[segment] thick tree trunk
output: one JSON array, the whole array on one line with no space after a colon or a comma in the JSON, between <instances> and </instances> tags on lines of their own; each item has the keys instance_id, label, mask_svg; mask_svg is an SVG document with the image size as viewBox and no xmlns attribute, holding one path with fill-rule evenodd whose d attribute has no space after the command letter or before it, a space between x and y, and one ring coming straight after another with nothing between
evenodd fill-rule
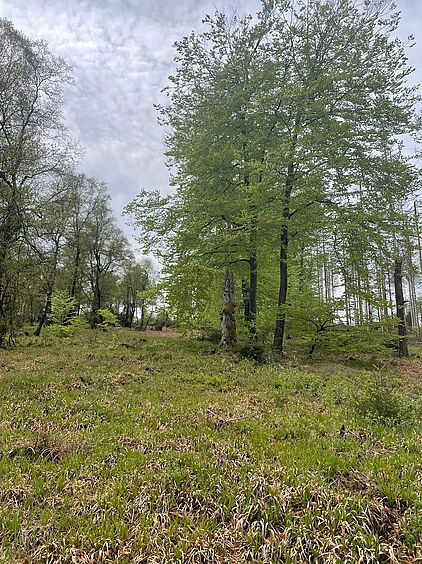
<instances>
[{"instance_id":1,"label":"thick tree trunk","mask_svg":"<svg viewBox=\"0 0 422 564\"><path fill-rule=\"evenodd\" d=\"M6 211L4 220L0 228L0 346L3 346L9 332L9 343L13 342L15 310L15 295L12 283L13 279L8 272L8 265L10 258L11 249L18 239L22 228L21 220L21 216L18 211L18 206L16 202L16 186L9 183L6 184L11 188L10 199Z\"/></svg>"},{"instance_id":2,"label":"thick tree trunk","mask_svg":"<svg viewBox=\"0 0 422 564\"><path fill-rule=\"evenodd\" d=\"M256 317L257 315L257 285L258 281L257 258L257 211L256 206L252 201L249 206L249 210L251 215L249 230L250 228L249 239L249 308L248 306L249 314L248 322L249 328L249 333L252 341L256 341L257 335ZM244 182L246 186L250 185L249 175L245 175Z\"/></svg>"},{"instance_id":3,"label":"thick tree trunk","mask_svg":"<svg viewBox=\"0 0 422 564\"><path fill-rule=\"evenodd\" d=\"M61 237L59 236L55 243L55 247L54 251L52 268L47 285L45 305L42 311L36 331L34 332L34 336L40 336L42 329L48 318L48 316L51 312L51 301L56 279L57 270L59 254L60 246L60 241Z\"/></svg>"},{"instance_id":4,"label":"thick tree trunk","mask_svg":"<svg viewBox=\"0 0 422 564\"><path fill-rule=\"evenodd\" d=\"M95 275L95 280L93 286L93 300L91 313L90 326L93 330L100 321L100 319L97 313L98 310L101 309L101 297L100 278L100 274L97 268Z\"/></svg>"},{"instance_id":5,"label":"thick tree trunk","mask_svg":"<svg viewBox=\"0 0 422 564\"><path fill-rule=\"evenodd\" d=\"M252 341L256 341L257 335L256 317L257 313L257 212L256 205L253 199L253 195L249 194L249 211L250 215L249 236L249 284L248 288L249 298L249 303L247 309L248 314L245 318L249 329L249 334ZM243 183L246 189L249 193L250 182L250 173L248 169L248 164L249 159L248 150L248 135L246 125L246 116L242 111L241 116L244 128L242 132L243 141L242 146L243 159L245 164L245 168L243 176ZM262 169L259 174L259 182L262 182ZM264 156L261 157L263 162Z\"/></svg>"},{"instance_id":6,"label":"thick tree trunk","mask_svg":"<svg viewBox=\"0 0 422 564\"><path fill-rule=\"evenodd\" d=\"M399 345L398 352L399 356L409 356L407 339L406 336L405 313L405 305L402 281L402 259L395 259L394 282L396 306L396 313L398 320L398 327Z\"/></svg>"},{"instance_id":7,"label":"thick tree trunk","mask_svg":"<svg viewBox=\"0 0 422 564\"><path fill-rule=\"evenodd\" d=\"M411 325L413 330L417 338L421 337L420 336L420 329L419 314L417 304L417 300L415 278L415 269L413 263L411 243L408 237L406 241L407 259L407 276L409 292L409 301L410 307Z\"/></svg>"},{"instance_id":8,"label":"thick tree trunk","mask_svg":"<svg viewBox=\"0 0 422 564\"><path fill-rule=\"evenodd\" d=\"M283 226L280 237L280 252L279 275L279 283L278 306L277 316L275 326L273 345L273 356L274 360L279 361L284 357L283 349L285 326L285 306L287 298L288 280L288 266L287 262L288 254L288 230L287 226Z\"/></svg>"},{"instance_id":9,"label":"thick tree trunk","mask_svg":"<svg viewBox=\"0 0 422 564\"><path fill-rule=\"evenodd\" d=\"M304 291L305 283L305 248L303 243L302 242L300 249L299 263L298 284L298 288L299 292L303 292Z\"/></svg>"},{"instance_id":10,"label":"thick tree trunk","mask_svg":"<svg viewBox=\"0 0 422 564\"><path fill-rule=\"evenodd\" d=\"M76 251L74 260L72 281L71 285L71 289L70 293L71 297L76 299L75 308L75 314L79 315L81 307L81 300L79 283L80 275L81 253L80 241L78 236L76 247Z\"/></svg>"},{"instance_id":11,"label":"thick tree trunk","mask_svg":"<svg viewBox=\"0 0 422 564\"><path fill-rule=\"evenodd\" d=\"M76 290L79 276L80 260L80 247L79 240L77 243L75 257L73 274L70 294L74 299L76 296Z\"/></svg>"},{"instance_id":12,"label":"thick tree trunk","mask_svg":"<svg viewBox=\"0 0 422 564\"><path fill-rule=\"evenodd\" d=\"M136 305L132 302L131 302L129 307L130 307L129 311L128 326L130 328L132 328L135 314Z\"/></svg>"},{"instance_id":13,"label":"thick tree trunk","mask_svg":"<svg viewBox=\"0 0 422 564\"><path fill-rule=\"evenodd\" d=\"M250 320L250 296L249 285L247 280L243 279L242 282L242 292L244 317L245 325L246 323L248 327L249 326Z\"/></svg>"},{"instance_id":14,"label":"thick tree trunk","mask_svg":"<svg viewBox=\"0 0 422 564\"><path fill-rule=\"evenodd\" d=\"M51 302L53 290L53 284L50 283L47 288L45 304L40 316L39 320L38 325L34 333L34 336L40 336L42 329L46 322L49 314L51 313Z\"/></svg>"},{"instance_id":15,"label":"thick tree trunk","mask_svg":"<svg viewBox=\"0 0 422 564\"><path fill-rule=\"evenodd\" d=\"M279 288L277 310L277 314L275 326L273 345L273 360L280 361L284 357L283 349L285 329L285 307L287 298L288 282L288 249L289 235L288 224L290 217L290 199L293 186L294 172L294 164L290 163L288 166L283 206L282 225L280 235L279 275Z\"/></svg>"},{"instance_id":16,"label":"thick tree trunk","mask_svg":"<svg viewBox=\"0 0 422 564\"><path fill-rule=\"evenodd\" d=\"M250 336L253 341L255 341L257 337L256 317L257 313L257 266L256 249L255 252L251 255L250 260L250 270L249 293L249 322Z\"/></svg>"},{"instance_id":17,"label":"thick tree trunk","mask_svg":"<svg viewBox=\"0 0 422 564\"><path fill-rule=\"evenodd\" d=\"M221 346L228 348L233 348L237 346L237 337L235 317L235 298L234 279L232 271L227 270L226 272L222 295L221 327L222 334L221 337Z\"/></svg>"},{"instance_id":18,"label":"thick tree trunk","mask_svg":"<svg viewBox=\"0 0 422 564\"><path fill-rule=\"evenodd\" d=\"M143 303L141 306L140 329L143 330L144 330L145 316L145 307Z\"/></svg>"}]
</instances>

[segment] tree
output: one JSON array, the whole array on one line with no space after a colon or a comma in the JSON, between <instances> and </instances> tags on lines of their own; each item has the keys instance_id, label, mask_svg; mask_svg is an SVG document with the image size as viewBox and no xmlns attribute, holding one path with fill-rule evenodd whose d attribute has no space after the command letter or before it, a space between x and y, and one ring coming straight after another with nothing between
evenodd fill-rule
<instances>
[{"instance_id":1,"label":"tree","mask_svg":"<svg viewBox=\"0 0 422 564\"><path fill-rule=\"evenodd\" d=\"M273 347L275 359L280 359L283 354L285 318L284 309L287 297L288 282L289 246L294 223L301 220L303 210L309 206L321 204L321 213L334 200L337 206L347 206L357 187L356 181L363 169L368 177L373 176L378 154L384 152L387 143L392 149L397 143L397 135L415 131L414 109L418 98L414 89L406 85L406 78L410 72L401 42L392 36L399 23L399 15L390 11L390 2L367 2L363 5L353 0L338 2L321 0L310 3L300 0L292 4L286 15L284 3L275 3L277 13L271 54L277 69L276 76L283 76L272 88L267 88L266 107L278 113L279 119L276 128L278 137L272 153L268 155L268 163L274 172L274 180L281 208L278 310L275 327ZM317 173L322 179L322 191L306 180ZM341 181L332 171L339 168L343 169ZM368 183L363 187L370 190L373 183Z\"/></svg>"},{"instance_id":2,"label":"tree","mask_svg":"<svg viewBox=\"0 0 422 564\"><path fill-rule=\"evenodd\" d=\"M142 297L143 293L149 288L152 282L152 264L150 260L145 260L141 263L137 262L129 262L125 267L122 278L120 282L120 292L123 309L120 316L122 326L132 328L138 308L141 310L140 327L143 328L145 320L145 301Z\"/></svg>"},{"instance_id":3,"label":"tree","mask_svg":"<svg viewBox=\"0 0 422 564\"><path fill-rule=\"evenodd\" d=\"M43 268L42 279L43 277L44 304L41 310L36 330L34 335L38 337L51 312L52 297L56 284L60 263L62 259L62 254L68 235L70 220L70 205L69 194L66 190L67 186L60 183L53 187L54 192L43 199L40 206L42 210L38 224L38 237L37 246L38 256Z\"/></svg>"},{"instance_id":4,"label":"tree","mask_svg":"<svg viewBox=\"0 0 422 564\"><path fill-rule=\"evenodd\" d=\"M322 302L341 304L336 293L344 291L347 323L370 322L374 317L374 306L386 309L385 282L375 292L375 276L385 280L391 261L382 250L397 224L385 221L385 202L404 201L414 191L414 164L403 157L399 135L413 135L419 127L414 108L419 99L416 89L406 84L409 73L404 46L394 35L400 18L385 1L325 0L265 1L257 18L228 18L223 12L204 19L209 28L201 35L192 34L177 43L176 72L170 79L168 105L159 108L161 121L168 129L167 152L176 194L163 198L156 192L143 191L128 209L142 229L141 238L147 249L160 252L164 260L170 300L195 323L219 298L217 284L229 279L235 295L240 293L252 340L257 335L256 326L274 318L273 357L282 360L286 328L286 308L292 288L296 311L311 290L319 295ZM304 284L307 272L312 278L310 287ZM337 320L342 312L332 311Z\"/></svg>"},{"instance_id":5,"label":"tree","mask_svg":"<svg viewBox=\"0 0 422 564\"><path fill-rule=\"evenodd\" d=\"M43 41L31 41L15 30L10 21L1 18L0 23L0 299L0 346L4 340L8 330L13 337L15 294L18 270L16 260L16 250L25 238L29 222L33 219L30 210L36 198L37 179L54 174L63 169L72 159L75 151L66 134L61 115L62 101L61 92L63 85L71 81L70 69L63 60L52 55Z\"/></svg>"},{"instance_id":6,"label":"tree","mask_svg":"<svg viewBox=\"0 0 422 564\"><path fill-rule=\"evenodd\" d=\"M94 212L88 223L88 244L89 278L91 293L91 303L90 324L93 329L99 321L97 311L106 307L107 285L113 282L113 276L117 274L131 254L126 238L117 226L109 205L109 197L105 197L97 202Z\"/></svg>"}]
</instances>

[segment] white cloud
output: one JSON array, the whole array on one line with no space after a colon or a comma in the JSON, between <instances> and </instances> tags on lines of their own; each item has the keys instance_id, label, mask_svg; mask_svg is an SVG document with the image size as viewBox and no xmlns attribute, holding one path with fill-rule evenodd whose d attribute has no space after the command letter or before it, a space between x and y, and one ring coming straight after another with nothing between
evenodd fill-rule
<instances>
[{"instance_id":1,"label":"white cloud","mask_svg":"<svg viewBox=\"0 0 422 564\"><path fill-rule=\"evenodd\" d=\"M141 185L166 191L168 187L168 172L164 164L162 132L157 124L153 105L162 99L160 92L173 68L173 42L195 29L199 29L204 15L218 9L236 7L240 12L255 11L259 6L258 0L153 0L0 0L0 14L12 20L16 27L32 37L42 37L48 41L53 52L62 56L74 67L76 85L66 89L66 117L73 134L86 149L84 161L80 164L84 171L103 180L109 185L115 210L118 216L124 204L133 198ZM399 5L403 10L402 33L404 37L412 33L418 37L422 19L422 4L417 0L400 0ZM422 53L419 45L411 54L410 61L416 67ZM416 82L422 76L420 70L415 76Z\"/></svg>"}]
</instances>

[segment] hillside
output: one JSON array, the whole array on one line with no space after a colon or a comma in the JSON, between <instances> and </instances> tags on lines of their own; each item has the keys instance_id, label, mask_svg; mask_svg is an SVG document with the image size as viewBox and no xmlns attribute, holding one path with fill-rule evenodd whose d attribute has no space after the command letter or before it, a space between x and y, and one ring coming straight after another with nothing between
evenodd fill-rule
<instances>
[{"instance_id":1,"label":"hillside","mask_svg":"<svg viewBox=\"0 0 422 564\"><path fill-rule=\"evenodd\" d=\"M260 365L214 349L213 345L187 337L116 329L105 332L82 330L74 337L59 339L47 328L42 338L22 337L18 348L0 350L0 518L0 562L152 563L157 562L231 563L254 562L414 562L422 560L421 531L422 515L421 360L415 353L410 359L357 357L334 358L303 364L292 355L286 365Z\"/></svg>"}]
</instances>

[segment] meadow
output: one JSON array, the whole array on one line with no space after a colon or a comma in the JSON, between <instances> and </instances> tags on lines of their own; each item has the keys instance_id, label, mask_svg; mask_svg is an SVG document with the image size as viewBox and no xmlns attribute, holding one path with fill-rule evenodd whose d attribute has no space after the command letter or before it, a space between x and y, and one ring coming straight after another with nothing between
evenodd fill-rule
<instances>
[{"instance_id":1,"label":"meadow","mask_svg":"<svg viewBox=\"0 0 422 564\"><path fill-rule=\"evenodd\" d=\"M191 337L114 328L105 332L80 329L73 335L60 337L47 328L42 337L21 336L17 347L0 351L0 562L97 563L283 563L422 562L422 456L421 425L422 359L416 346L408 360L389 356L338 355L310 361L291 353L284 364L256 364Z\"/></svg>"}]
</instances>

